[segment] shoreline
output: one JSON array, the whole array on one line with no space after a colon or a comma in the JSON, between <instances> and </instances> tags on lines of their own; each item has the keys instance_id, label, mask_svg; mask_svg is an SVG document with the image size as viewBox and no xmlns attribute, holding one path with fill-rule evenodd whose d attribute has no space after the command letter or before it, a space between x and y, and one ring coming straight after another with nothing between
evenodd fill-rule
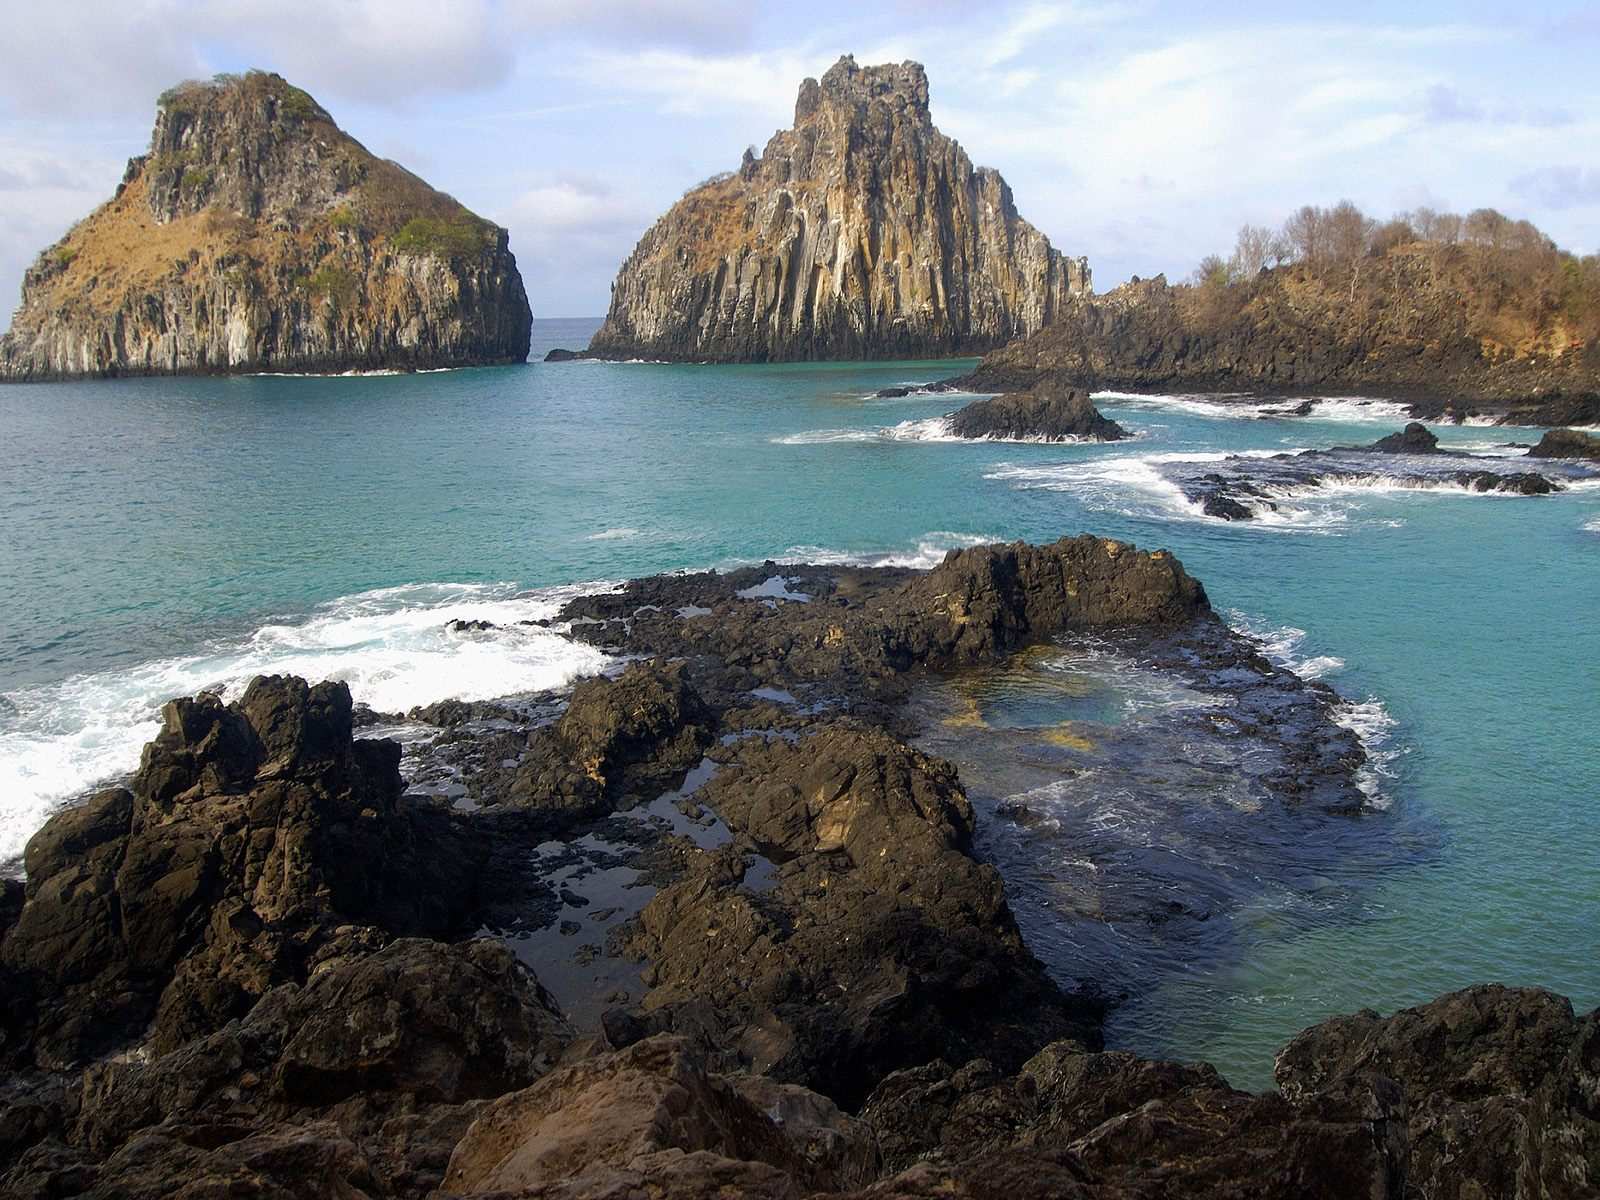
<instances>
[{"instance_id":1,"label":"shoreline","mask_svg":"<svg viewBox=\"0 0 1600 1200\"><path fill-rule=\"evenodd\" d=\"M1105 997L1059 988L1025 944L998 872L973 854L978 819L953 766L917 748L912 696L1007 664L1058 637L1103 639L1231 698L1228 733L1283 747L1281 766L1259 773L1263 798L1331 821L1373 813L1356 777L1369 755L1334 716L1338 693L1277 666L1209 609L1204 590L1170 555L1086 535L1039 548L1020 543L955 551L936 569L777 565L636 579L611 592L574 596L547 619L626 666L522 705L447 701L409 715L442 731L416 754L441 790L401 784L399 744L353 735L388 715L356 712L345 686L259 678L231 708L210 697L174 701L133 782L56 816L30 844L28 890L7 883L0 908L0 970L9 974L3 1046L14 1074L0 1092L0 1111L26 1114L8 1187L76 1171L105 1195L134 1189L137 1171L218 1179L265 1137L283 1146L295 1180L315 1139L335 1136L364 1158L362 1195L457 1194L533 1131L517 1113L561 1100L573 1083L630 1094L670 1078L700 1103L809 1114L776 1127L812 1147L797 1160L764 1132L685 1163L695 1180L787 1176L790 1195L863 1188L875 1179L969 1195L1000 1145L954 1118L964 1104L1008 1114L1008 1161L1051 1181L1056 1144L1108 1188L1152 1152L1193 1182L1216 1170L1277 1173L1310 1152L1352 1180L1392 1175L1431 1151L1427 1126L1403 1133L1413 1028L1477 1011L1482 1034L1446 1066L1470 1074L1509 1050L1502 1034L1535 1011L1551 1047L1589 1036L1549 994L1476 988L1384 1022L1362 1016L1308 1030L1279 1058L1280 1095L1235 1092L1214 1072L1098 1049ZM1361 1038L1389 1038L1394 1079L1362 1081L1333 1066ZM563 1116L580 1151L605 1136L575 1109ZM67 1109L79 1066L107 1054L78 1108ZM1154 1102L1167 1124L1136 1132L1123 1116ZM611 989L579 1012L584 971ZM208 842L223 854L197 876L185 864ZM555 946L577 949L579 974L563 980ZM123 919L109 925L98 896L120 895ZM220 1104L233 1133L201 1133ZM515 1047L495 1068L473 1046ZM1447 1179L1486 1167L1438 1164ZM427 1116L399 1134L398 1112ZM1229 1137L1254 1148L1232 1163ZM454 1064L421 1078L416 1063Z\"/></svg>"}]
</instances>

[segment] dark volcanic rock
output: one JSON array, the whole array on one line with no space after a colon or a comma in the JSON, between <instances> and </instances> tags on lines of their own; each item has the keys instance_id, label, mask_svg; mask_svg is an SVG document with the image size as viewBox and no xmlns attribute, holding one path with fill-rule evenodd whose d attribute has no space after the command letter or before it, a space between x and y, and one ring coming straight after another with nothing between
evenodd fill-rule
<instances>
[{"instance_id":1,"label":"dark volcanic rock","mask_svg":"<svg viewBox=\"0 0 1600 1200\"><path fill-rule=\"evenodd\" d=\"M179 1180L190 1195L419 1195L439 1182L448 1154L477 1111L478 1101L530 1083L550 1067L571 1034L531 974L498 942L477 941L451 946L407 938L367 956L326 964L307 985L284 984L266 995L246 1016L197 1041L147 1062L135 1057L108 1060L85 1071L75 1124L52 1132L70 1135L70 1146L38 1140L0 1185L5 1194L27 1194L27 1178L93 1180L93 1186L70 1188L97 1197L168 1195Z\"/></svg>"},{"instance_id":2,"label":"dark volcanic rock","mask_svg":"<svg viewBox=\"0 0 1600 1200\"><path fill-rule=\"evenodd\" d=\"M1008 394L975 402L947 417L951 432L958 437L1012 440L1073 441L1078 440L1113 441L1127 438L1127 433L1119 424L1106 418L1095 408L1087 392L1069 387L1055 379L1047 378L1025 392Z\"/></svg>"},{"instance_id":3,"label":"dark volcanic rock","mask_svg":"<svg viewBox=\"0 0 1600 1200\"><path fill-rule=\"evenodd\" d=\"M566 1067L488 1107L467 1132L451 1158L444 1185L451 1194L514 1193L519 1195L796 1196L805 1191L858 1187L877 1177L878 1157L871 1131L818 1096L758 1078L721 1076L708 1071L700 1055L683 1039L656 1037L608 1055Z\"/></svg>"},{"instance_id":4,"label":"dark volcanic rock","mask_svg":"<svg viewBox=\"0 0 1600 1200\"><path fill-rule=\"evenodd\" d=\"M581 353L561 348L556 348L549 351L544 358L543 362L552 363L567 362L577 360L583 357Z\"/></svg>"},{"instance_id":5,"label":"dark volcanic rock","mask_svg":"<svg viewBox=\"0 0 1600 1200\"><path fill-rule=\"evenodd\" d=\"M1411 422L1406 425L1403 431L1383 437L1365 448L1371 451L1386 453L1429 454L1438 452L1438 438L1419 422Z\"/></svg>"},{"instance_id":6,"label":"dark volcanic rock","mask_svg":"<svg viewBox=\"0 0 1600 1200\"><path fill-rule=\"evenodd\" d=\"M398 934L447 934L460 928L474 902L473 866L482 856L476 839L449 815L402 801L398 745L384 741L353 741L351 697L343 683L308 686L297 678L257 678L233 706L209 696L173 701L163 711L165 729L146 749L131 790L113 789L53 819L28 843L28 900L0 949L0 958L35 998L34 1026L17 1037L41 1064L61 1063L102 1052L137 1034L154 1014L150 1044L163 1051L245 1010L274 984L301 978L337 946L370 946Z\"/></svg>"},{"instance_id":7,"label":"dark volcanic rock","mask_svg":"<svg viewBox=\"0 0 1600 1200\"><path fill-rule=\"evenodd\" d=\"M652 962L644 1008L651 1023L707 1037L737 1065L813 1088L853 1107L886 1072L936 1058L984 1057L1015 1068L1044 1041L1065 1036L1096 1039L1097 1007L1056 990L1023 945L996 872L968 856L973 814L952 768L876 731L836 725L799 742L752 740L741 744L733 759L702 795L734 830L779 864L772 889L756 894L740 886L744 870L737 856L722 852L697 856L685 880L661 892L643 911L636 945Z\"/></svg>"},{"instance_id":8,"label":"dark volcanic rock","mask_svg":"<svg viewBox=\"0 0 1600 1200\"><path fill-rule=\"evenodd\" d=\"M1292 1102L1337 1080L1368 1072L1398 1081L1409 1099L1410 1194L1433 1196L1495 1196L1515 1200L1590 1196L1600 1178L1600 1103L1595 1082L1600 1076L1600 1013L1577 1019L1566 999L1538 990L1483 986L1451 994L1386 1019L1371 1011L1333 1019L1300 1034L1279 1055L1275 1073L1280 1089Z\"/></svg>"},{"instance_id":9,"label":"dark volcanic rock","mask_svg":"<svg viewBox=\"0 0 1600 1200\"><path fill-rule=\"evenodd\" d=\"M1556 429L1546 432L1537 445L1528 451L1528 456L1564 459L1580 459L1600 462L1600 439L1594 435L1571 429Z\"/></svg>"}]
</instances>

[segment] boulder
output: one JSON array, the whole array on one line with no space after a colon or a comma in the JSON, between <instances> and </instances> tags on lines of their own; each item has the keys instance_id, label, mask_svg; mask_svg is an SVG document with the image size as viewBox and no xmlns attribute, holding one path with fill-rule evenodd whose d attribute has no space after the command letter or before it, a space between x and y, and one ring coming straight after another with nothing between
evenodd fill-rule
<instances>
[{"instance_id":1,"label":"boulder","mask_svg":"<svg viewBox=\"0 0 1600 1200\"><path fill-rule=\"evenodd\" d=\"M724 1077L710 1072L684 1039L657 1036L616 1052L559 1069L528 1088L492 1103L475 1121L452 1154L443 1187L452 1194L507 1193L577 1197L627 1195L636 1187L654 1196L785 1195L858 1186L877 1176L877 1155L870 1131L821 1097L766 1081Z\"/></svg>"},{"instance_id":2,"label":"boulder","mask_svg":"<svg viewBox=\"0 0 1600 1200\"><path fill-rule=\"evenodd\" d=\"M1125 439L1128 434L1119 424L1104 417L1093 404L1087 391L1071 387L1053 377L1046 377L1025 392L1009 393L991 399L975 401L947 417L950 433L962 438L1056 442L1079 441L1113 441Z\"/></svg>"},{"instance_id":3,"label":"boulder","mask_svg":"<svg viewBox=\"0 0 1600 1200\"><path fill-rule=\"evenodd\" d=\"M1528 451L1528 456L1559 459L1575 459L1600 462L1600 437L1574 429L1555 429L1547 431L1536 445Z\"/></svg>"},{"instance_id":4,"label":"boulder","mask_svg":"<svg viewBox=\"0 0 1600 1200\"><path fill-rule=\"evenodd\" d=\"M1438 439L1421 422L1410 422L1404 427L1403 431L1385 436L1365 448L1371 451L1383 453L1428 454L1439 452Z\"/></svg>"}]
</instances>

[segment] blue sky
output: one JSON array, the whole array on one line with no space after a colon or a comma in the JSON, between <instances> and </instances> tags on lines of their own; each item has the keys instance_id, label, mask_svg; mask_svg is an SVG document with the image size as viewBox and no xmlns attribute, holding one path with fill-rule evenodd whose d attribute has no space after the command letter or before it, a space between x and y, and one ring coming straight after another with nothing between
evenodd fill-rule
<instances>
[{"instance_id":1,"label":"blue sky","mask_svg":"<svg viewBox=\"0 0 1600 1200\"><path fill-rule=\"evenodd\" d=\"M1295 205L1351 199L1379 216L1424 203L1463 211L1486 204L1532 220L1564 246L1592 254L1600 240L1600 6L1562 3L1352 4L1112 2L984 4L946 0L751 5L720 0L216 0L8 2L6 45L0 48L0 297L4 325L30 259L115 189L127 157L145 149L157 94L175 81L253 65L279 71L314 94L349 132L508 228L537 316L601 314L614 272L643 231L681 193L790 122L797 85L848 51L863 63L914 58L928 67L935 123L1010 182L1020 211L1067 253L1088 255L1099 289L1136 274L1185 275L1205 252L1228 249L1241 222L1276 224Z\"/></svg>"}]
</instances>

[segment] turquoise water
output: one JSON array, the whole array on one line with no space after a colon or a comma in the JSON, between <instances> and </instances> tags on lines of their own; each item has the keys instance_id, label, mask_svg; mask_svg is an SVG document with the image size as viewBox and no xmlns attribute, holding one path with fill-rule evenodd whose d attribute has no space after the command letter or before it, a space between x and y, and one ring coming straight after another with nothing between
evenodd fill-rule
<instances>
[{"instance_id":1,"label":"turquoise water","mask_svg":"<svg viewBox=\"0 0 1600 1200\"><path fill-rule=\"evenodd\" d=\"M274 668L340 676L378 708L555 685L604 661L542 629L488 641L447 634L447 616L518 617L552 612L566 585L773 557L843 558L931 565L950 547L993 538L1049 539L1083 529L1173 549L1206 584L1216 606L1340 688L1383 756L1382 798L1396 839L1427 829L1430 850L1410 864L1376 860L1356 911L1311 929L1252 912L1250 955L1191 965L1136 1002L1133 1048L1212 1060L1239 1083L1266 1083L1272 1051L1295 1030L1328 1013L1405 1004L1480 979L1547 985L1590 1007L1600 1001L1596 922L1600 915L1600 613L1600 488L1532 499L1399 489L1382 480L1285 499L1269 522L1229 525L1197 515L1167 477L1199 456L1368 442L1400 425L1392 408L1340 401L1307 421L1243 418L1202 402L1103 397L1100 407L1140 435L1130 444L1063 446L938 441L948 397L870 398L878 387L953 374L966 363L712 367L570 364L395 377L148 380L0 388L0 859L12 857L54 804L134 764L162 699ZM1447 443L1489 451L1532 430L1440 428ZM582 344L594 323L539 322L535 348Z\"/></svg>"}]
</instances>

